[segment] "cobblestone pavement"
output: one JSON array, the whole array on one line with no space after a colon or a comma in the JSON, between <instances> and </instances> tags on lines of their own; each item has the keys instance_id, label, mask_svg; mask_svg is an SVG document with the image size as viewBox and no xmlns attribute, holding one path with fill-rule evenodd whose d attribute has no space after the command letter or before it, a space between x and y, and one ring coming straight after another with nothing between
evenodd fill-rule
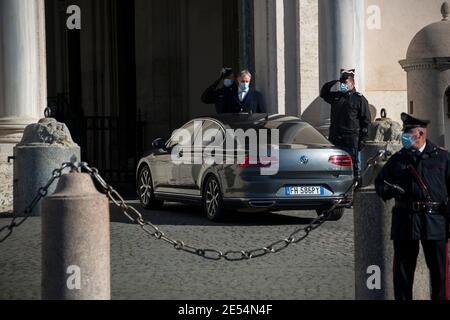
<instances>
[{"instance_id":1,"label":"cobblestone pavement","mask_svg":"<svg viewBox=\"0 0 450 320\"><path fill-rule=\"evenodd\" d=\"M354 299L353 222L352 210L348 210L340 222L329 222L316 231L306 240L279 253L244 262L206 261L186 253L178 252L165 243L150 238L136 226L128 223L117 210L113 209L111 213L111 241L112 293L113 299L198 299L202 300L231 299L271 299L275 300L294 299ZM170 204L158 212L145 212L145 217L161 227L166 234L195 246L216 248L223 251L259 248L286 237L300 225L308 223L315 212L289 212L273 214L234 214L226 224L209 223L203 216L200 208ZM0 299L40 299L40 218L33 218L24 225L6 242L0 245ZM0 218L0 226L8 222L6 218Z\"/></svg>"}]
</instances>

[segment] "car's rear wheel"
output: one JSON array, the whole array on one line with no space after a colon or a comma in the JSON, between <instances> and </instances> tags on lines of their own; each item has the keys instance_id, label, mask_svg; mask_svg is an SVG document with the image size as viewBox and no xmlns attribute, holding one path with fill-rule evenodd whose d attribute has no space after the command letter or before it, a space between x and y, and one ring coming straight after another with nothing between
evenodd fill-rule
<instances>
[{"instance_id":1,"label":"car's rear wheel","mask_svg":"<svg viewBox=\"0 0 450 320\"><path fill-rule=\"evenodd\" d=\"M141 204L144 209L155 210L163 208L164 201L156 199L154 193L153 183L151 173L149 168L146 164L140 171L138 178L137 186L137 190Z\"/></svg>"},{"instance_id":2,"label":"car's rear wheel","mask_svg":"<svg viewBox=\"0 0 450 320\"><path fill-rule=\"evenodd\" d=\"M330 214L327 220L330 221L337 221L341 220L345 212L345 208L341 207L333 210ZM317 212L318 216L319 216L326 210L317 210Z\"/></svg>"},{"instance_id":3,"label":"car's rear wheel","mask_svg":"<svg viewBox=\"0 0 450 320\"><path fill-rule=\"evenodd\" d=\"M227 212L226 207L224 203L218 180L214 176L210 176L206 182L204 187L203 196L203 203L204 209L208 219L212 221L222 221L225 219Z\"/></svg>"}]
</instances>

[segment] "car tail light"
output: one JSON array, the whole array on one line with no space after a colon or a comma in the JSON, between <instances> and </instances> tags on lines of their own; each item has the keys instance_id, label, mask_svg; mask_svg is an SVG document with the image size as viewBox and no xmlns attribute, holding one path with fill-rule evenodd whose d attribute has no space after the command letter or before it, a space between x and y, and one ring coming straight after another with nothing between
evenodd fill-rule
<instances>
[{"instance_id":1,"label":"car tail light","mask_svg":"<svg viewBox=\"0 0 450 320\"><path fill-rule=\"evenodd\" d=\"M352 157L348 155L335 155L337 156L332 156L330 157L328 162L331 164L342 167L352 167L353 165Z\"/></svg>"},{"instance_id":2,"label":"car tail light","mask_svg":"<svg viewBox=\"0 0 450 320\"><path fill-rule=\"evenodd\" d=\"M250 157L249 155L245 155L242 162L238 165L243 168L252 167L270 167L276 160L276 158L272 157L261 157L259 158L257 163L250 163Z\"/></svg>"}]
</instances>

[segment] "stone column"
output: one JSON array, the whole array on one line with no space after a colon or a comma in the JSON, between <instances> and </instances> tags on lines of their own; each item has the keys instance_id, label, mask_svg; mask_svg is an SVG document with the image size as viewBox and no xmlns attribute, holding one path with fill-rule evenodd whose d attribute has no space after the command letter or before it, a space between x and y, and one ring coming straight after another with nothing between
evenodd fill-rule
<instances>
[{"instance_id":1,"label":"stone column","mask_svg":"<svg viewBox=\"0 0 450 320\"><path fill-rule=\"evenodd\" d=\"M0 0L0 54L0 212L11 211L12 199L12 164L8 164L7 158L13 154L13 148L20 140L25 127L31 123L36 122L42 117L46 104L46 72L45 39L45 11L44 0Z\"/></svg>"},{"instance_id":2,"label":"stone column","mask_svg":"<svg viewBox=\"0 0 450 320\"><path fill-rule=\"evenodd\" d=\"M329 81L339 78L339 73L341 68L355 68L357 73L356 80L357 91L364 92L364 17L365 13L364 6L364 1L358 0L319 0L319 46L320 86ZM330 106L322 101L321 108L321 123L325 125L329 124L330 110Z\"/></svg>"},{"instance_id":3,"label":"stone column","mask_svg":"<svg viewBox=\"0 0 450 320\"><path fill-rule=\"evenodd\" d=\"M299 16L300 5L298 0L259 0L254 2L254 25L256 84L256 88L264 94L267 102L269 112L294 115L300 114L300 94L299 94L300 82L300 14Z\"/></svg>"}]
</instances>

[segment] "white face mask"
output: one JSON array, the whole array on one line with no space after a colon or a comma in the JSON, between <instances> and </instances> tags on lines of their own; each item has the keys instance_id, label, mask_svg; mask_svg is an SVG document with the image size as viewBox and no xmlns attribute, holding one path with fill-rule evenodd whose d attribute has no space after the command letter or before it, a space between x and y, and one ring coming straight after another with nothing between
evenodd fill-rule
<instances>
[{"instance_id":1,"label":"white face mask","mask_svg":"<svg viewBox=\"0 0 450 320\"><path fill-rule=\"evenodd\" d=\"M248 91L250 86L250 84L248 83L241 82L239 87L241 87L239 88L243 91Z\"/></svg>"},{"instance_id":2,"label":"white face mask","mask_svg":"<svg viewBox=\"0 0 450 320\"><path fill-rule=\"evenodd\" d=\"M224 82L224 86L227 87L231 87L234 81L230 79L225 79Z\"/></svg>"},{"instance_id":3,"label":"white face mask","mask_svg":"<svg viewBox=\"0 0 450 320\"><path fill-rule=\"evenodd\" d=\"M401 138L403 146L407 149L412 149L412 147L416 144L419 139L420 138L416 135L409 133L403 133Z\"/></svg>"},{"instance_id":4,"label":"white face mask","mask_svg":"<svg viewBox=\"0 0 450 320\"><path fill-rule=\"evenodd\" d=\"M341 83L340 87L340 91L343 93L345 93L349 91L349 88L347 84L345 83Z\"/></svg>"}]
</instances>

